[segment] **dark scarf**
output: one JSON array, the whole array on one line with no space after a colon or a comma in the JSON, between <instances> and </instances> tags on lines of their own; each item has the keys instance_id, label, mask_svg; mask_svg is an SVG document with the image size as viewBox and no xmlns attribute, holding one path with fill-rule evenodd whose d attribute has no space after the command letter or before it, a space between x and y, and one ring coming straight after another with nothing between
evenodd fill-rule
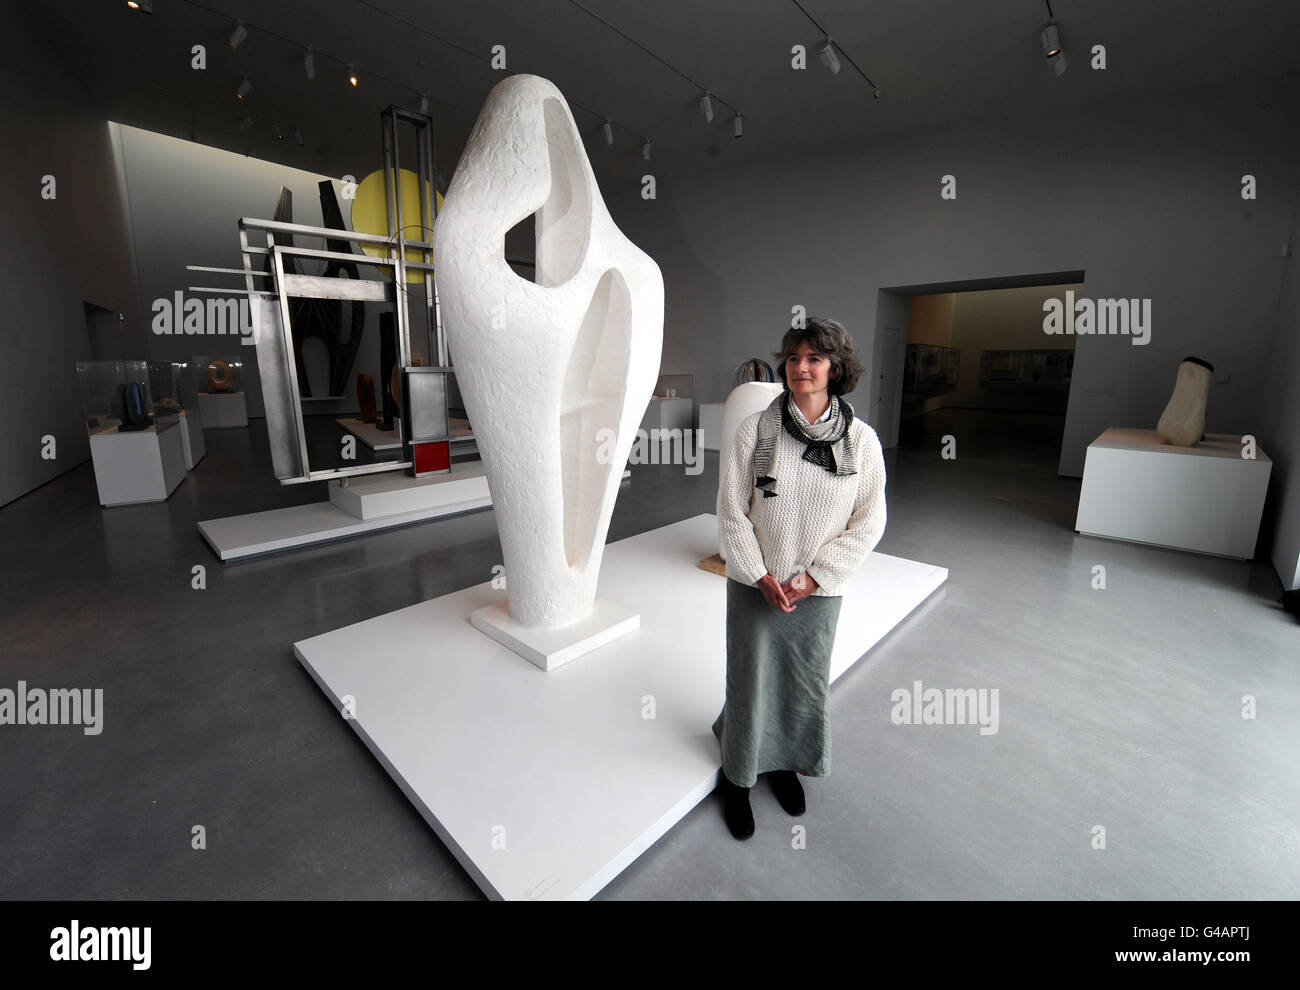
<instances>
[{"instance_id":1,"label":"dark scarf","mask_svg":"<svg viewBox=\"0 0 1300 990\"><path fill-rule=\"evenodd\" d=\"M759 417L758 434L754 455L755 485L764 491L764 498L776 496L776 479L769 474L773 462L777 438L782 428L795 439L806 444L802 459L823 467L835 475L856 475L856 459L850 427L854 419L854 410L842 396L831 396L831 417L823 423L807 424L791 410L792 394L787 388L774 399Z\"/></svg>"}]
</instances>

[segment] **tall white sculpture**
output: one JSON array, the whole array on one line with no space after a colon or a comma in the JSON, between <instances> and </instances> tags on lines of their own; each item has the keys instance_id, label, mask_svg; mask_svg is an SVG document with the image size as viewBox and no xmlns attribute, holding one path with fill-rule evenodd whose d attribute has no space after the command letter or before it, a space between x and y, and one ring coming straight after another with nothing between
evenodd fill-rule
<instances>
[{"instance_id":1,"label":"tall white sculpture","mask_svg":"<svg viewBox=\"0 0 1300 990\"><path fill-rule=\"evenodd\" d=\"M517 75L503 80L490 92L463 153L434 227L434 260L443 319L459 385L489 483L503 550L509 603L479 610L470 618L476 627L548 670L639 626L637 612L594 598L608 527L628 453L658 377L663 325L663 279L656 263L618 231L604 204L568 105L555 85L537 76ZM506 231L536 213L536 283L518 276L504 259Z\"/></svg>"},{"instance_id":2,"label":"tall white sculpture","mask_svg":"<svg viewBox=\"0 0 1300 990\"><path fill-rule=\"evenodd\" d=\"M715 499L715 511L718 518L719 545L718 556L725 563L726 557L721 508L721 496L725 483L725 470L732 444L739 424L751 414L765 410L778 395L785 391L786 385L781 382L766 382L750 381L735 387L725 401L720 443L720 464L718 494Z\"/></svg>"}]
</instances>

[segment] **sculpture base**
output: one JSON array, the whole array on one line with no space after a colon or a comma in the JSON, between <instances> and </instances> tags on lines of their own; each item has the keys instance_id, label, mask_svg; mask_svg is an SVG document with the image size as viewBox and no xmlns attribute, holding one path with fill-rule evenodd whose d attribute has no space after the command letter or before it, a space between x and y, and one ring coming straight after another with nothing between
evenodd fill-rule
<instances>
[{"instance_id":1,"label":"sculpture base","mask_svg":"<svg viewBox=\"0 0 1300 990\"><path fill-rule=\"evenodd\" d=\"M506 602L498 602L474 611L469 618L473 626L542 669L549 671L640 628L640 613L623 606L598 598L590 615L566 626L549 629L539 629L527 626L512 619Z\"/></svg>"}]
</instances>

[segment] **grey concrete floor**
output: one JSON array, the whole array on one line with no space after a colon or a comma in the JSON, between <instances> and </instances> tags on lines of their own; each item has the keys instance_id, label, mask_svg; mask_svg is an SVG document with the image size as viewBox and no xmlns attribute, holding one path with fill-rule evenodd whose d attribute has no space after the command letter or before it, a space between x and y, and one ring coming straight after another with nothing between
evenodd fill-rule
<instances>
[{"instance_id":1,"label":"grey concrete floor","mask_svg":"<svg viewBox=\"0 0 1300 990\"><path fill-rule=\"evenodd\" d=\"M833 774L805 781L809 812L790 820L761 780L753 795L757 834L743 843L729 837L716 794L705 800L599 894L599 899L858 898L1296 898L1300 861L1300 626L1274 604L1280 586L1269 567L1080 537L1071 531L1080 482L1056 477L1054 452L1027 461L1010 435L1003 460L985 429L978 456L945 461L923 446L887 454L889 523L879 551L949 567L949 581L832 688ZM273 480L262 425L207 433L208 456L165 504L100 509L89 463L0 510L0 617L3 627L0 685L104 688L104 733L89 737L73 726L0 726L0 898L481 898L477 888L293 658L293 641L487 580L502 556L490 510L222 568L197 535L196 520L322 499L322 486L279 488ZM680 467L636 466L616 505L610 540L713 510L718 455L708 454L704 473L690 478ZM983 736L976 725L894 725L890 694L919 680L927 687L999 690L999 732ZM191 589L193 566L206 567L207 590ZM1106 590L1092 589L1093 565L1106 566ZM190 848L194 825L205 826L207 849ZM1244 695L1256 698L1258 718L1241 718Z\"/></svg>"}]
</instances>

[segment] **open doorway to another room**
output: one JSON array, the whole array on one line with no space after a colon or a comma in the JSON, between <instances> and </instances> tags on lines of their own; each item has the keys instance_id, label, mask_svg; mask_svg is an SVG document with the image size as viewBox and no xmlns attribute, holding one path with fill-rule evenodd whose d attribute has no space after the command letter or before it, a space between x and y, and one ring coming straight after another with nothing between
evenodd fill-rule
<instances>
[{"instance_id":1,"label":"open doorway to another room","mask_svg":"<svg viewBox=\"0 0 1300 990\"><path fill-rule=\"evenodd\" d=\"M1057 466L1060 458L1074 362L1074 336L1044 334L1044 300L1063 297L1067 289L1082 296L1083 272L1059 273L1046 283L1043 276L897 289L881 294L892 298L877 336L879 422L892 438L895 427L898 450L932 452L940 450L945 436L960 437L962 457ZM882 442L888 447L887 434L878 427Z\"/></svg>"}]
</instances>

